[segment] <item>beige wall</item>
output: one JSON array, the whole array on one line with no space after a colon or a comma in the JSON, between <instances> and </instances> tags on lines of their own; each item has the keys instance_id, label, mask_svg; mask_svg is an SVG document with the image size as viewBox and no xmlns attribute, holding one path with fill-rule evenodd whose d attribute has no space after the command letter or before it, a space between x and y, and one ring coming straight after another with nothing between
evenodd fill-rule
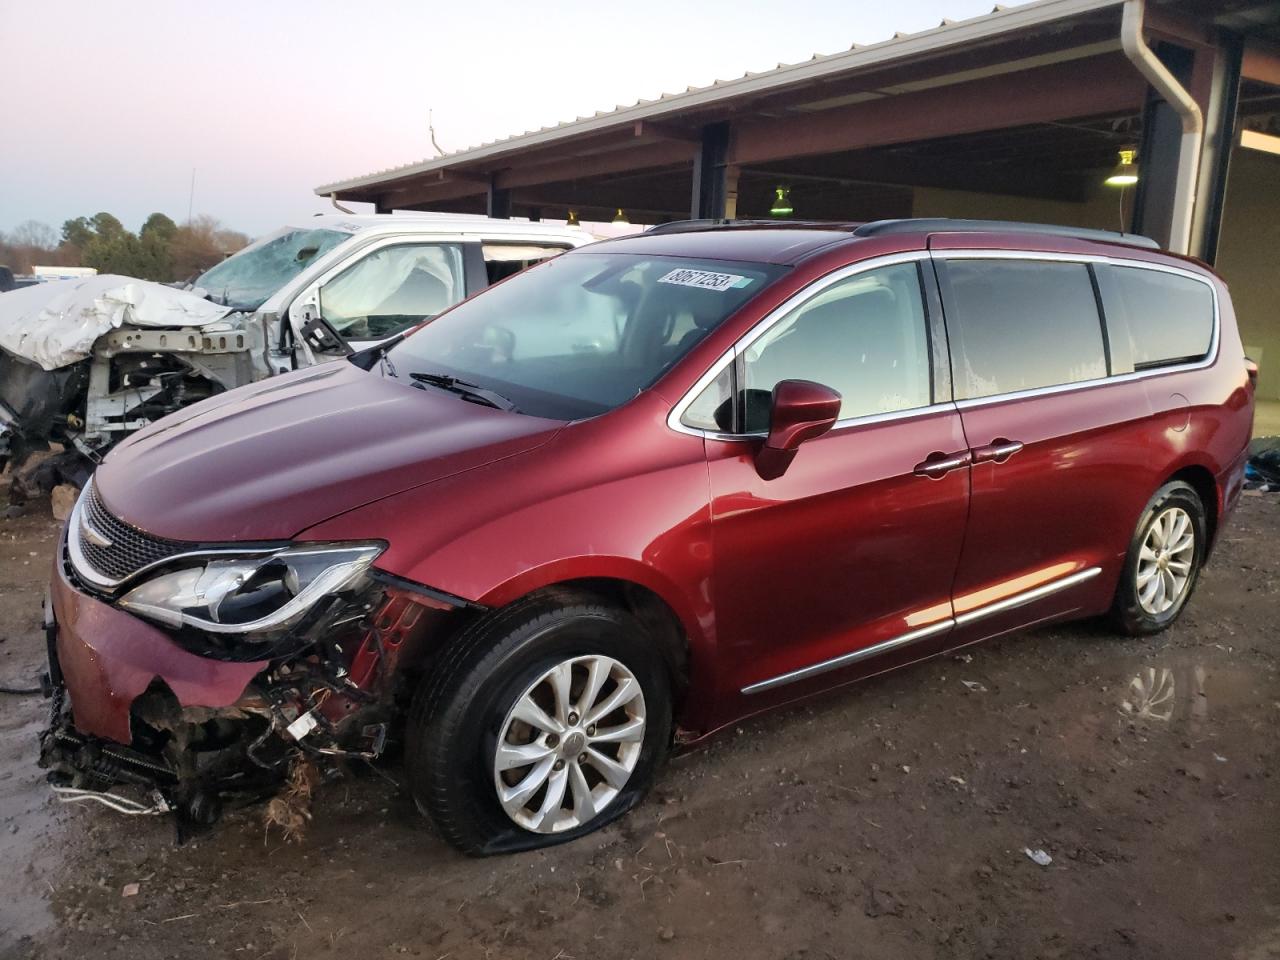
<instances>
[{"instance_id":1,"label":"beige wall","mask_svg":"<svg viewBox=\"0 0 1280 960\"><path fill-rule=\"evenodd\" d=\"M915 188L912 216L1014 220L1116 230L1120 227L1119 190L1100 185L1088 201L1081 203L931 188ZM1127 209L1131 211L1132 191L1126 191L1125 200Z\"/></svg>"},{"instance_id":2,"label":"beige wall","mask_svg":"<svg viewBox=\"0 0 1280 960\"><path fill-rule=\"evenodd\" d=\"M1280 157L1254 150L1237 148L1232 156L1217 266L1229 286L1246 352L1260 364L1258 396L1273 399L1280 398Z\"/></svg>"}]
</instances>

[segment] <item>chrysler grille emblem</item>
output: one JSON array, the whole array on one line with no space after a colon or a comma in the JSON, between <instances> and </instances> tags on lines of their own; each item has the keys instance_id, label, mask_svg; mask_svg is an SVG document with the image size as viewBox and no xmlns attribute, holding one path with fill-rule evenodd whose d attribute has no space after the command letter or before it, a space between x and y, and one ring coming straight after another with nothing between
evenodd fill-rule
<instances>
[{"instance_id":1,"label":"chrysler grille emblem","mask_svg":"<svg viewBox=\"0 0 1280 960\"><path fill-rule=\"evenodd\" d=\"M87 540L100 548L107 549L113 545L113 541L104 535L91 525L87 516L82 515L80 525L80 531L82 536Z\"/></svg>"}]
</instances>

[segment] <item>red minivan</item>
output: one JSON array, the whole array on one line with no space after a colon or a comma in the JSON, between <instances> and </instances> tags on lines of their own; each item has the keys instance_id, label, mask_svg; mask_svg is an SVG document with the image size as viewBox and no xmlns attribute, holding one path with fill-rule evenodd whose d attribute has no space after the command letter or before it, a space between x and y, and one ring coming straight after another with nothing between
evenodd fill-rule
<instances>
[{"instance_id":1,"label":"red minivan","mask_svg":"<svg viewBox=\"0 0 1280 960\"><path fill-rule=\"evenodd\" d=\"M692 742L743 716L1033 624L1108 614L1123 633L1154 634L1176 620L1241 488L1255 392L1225 284L1208 268L1133 235L982 221L903 220L854 225L685 223L574 250L484 292L399 339L335 363L233 391L170 416L119 445L100 467L68 521L47 608L54 718L41 752L57 789L132 809L160 805L195 823L216 817L220 798L269 792L302 757L322 763L402 753L412 797L448 840L470 854L529 848L582 836L640 801L672 744ZM132 783L152 801L105 792Z\"/></svg>"}]
</instances>

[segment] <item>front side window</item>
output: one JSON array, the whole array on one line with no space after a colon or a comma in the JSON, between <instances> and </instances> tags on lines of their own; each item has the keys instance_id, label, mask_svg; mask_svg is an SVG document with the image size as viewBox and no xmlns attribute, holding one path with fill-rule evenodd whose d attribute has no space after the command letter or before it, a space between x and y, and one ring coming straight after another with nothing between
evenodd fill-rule
<instances>
[{"instance_id":1,"label":"front side window","mask_svg":"<svg viewBox=\"0 0 1280 960\"><path fill-rule=\"evenodd\" d=\"M944 299L957 399L972 399L1102 378L1108 373L1101 321L1087 264L1025 260L951 260L946 262Z\"/></svg>"},{"instance_id":2,"label":"front side window","mask_svg":"<svg viewBox=\"0 0 1280 960\"><path fill-rule=\"evenodd\" d=\"M597 415L624 403L656 380L722 322L788 268L766 264L610 253L573 253L551 259L482 293L414 332L388 354L397 376L408 377L415 373L442 374L504 395L521 412L558 419L575 419Z\"/></svg>"},{"instance_id":3,"label":"front side window","mask_svg":"<svg viewBox=\"0 0 1280 960\"><path fill-rule=\"evenodd\" d=\"M739 370L743 431L750 433L768 430L772 391L778 382L789 379L810 380L832 388L842 395L841 420L929 406L932 398L929 342L917 265L908 263L865 271L829 286L776 323L742 351Z\"/></svg>"},{"instance_id":4,"label":"front side window","mask_svg":"<svg viewBox=\"0 0 1280 960\"><path fill-rule=\"evenodd\" d=\"M1116 304L1108 300L1108 317L1114 309L1120 312L1127 327L1134 369L1141 370L1202 359L1211 348L1214 320L1214 293L1208 284L1188 277L1149 269L1114 266L1110 270Z\"/></svg>"},{"instance_id":5,"label":"front side window","mask_svg":"<svg viewBox=\"0 0 1280 960\"><path fill-rule=\"evenodd\" d=\"M265 237L208 270L194 281L194 286L204 289L210 298L223 305L244 311L254 311L317 258L351 237L350 232L328 229L306 229L286 228L273 235Z\"/></svg>"},{"instance_id":6,"label":"front side window","mask_svg":"<svg viewBox=\"0 0 1280 960\"><path fill-rule=\"evenodd\" d=\"M373 340L384 339L442 312L465 297L462 248L459 244L399 244L374 251L324 285L320 292L321 315L340 333L350 340Z\"/></svg>"}]
</instances>

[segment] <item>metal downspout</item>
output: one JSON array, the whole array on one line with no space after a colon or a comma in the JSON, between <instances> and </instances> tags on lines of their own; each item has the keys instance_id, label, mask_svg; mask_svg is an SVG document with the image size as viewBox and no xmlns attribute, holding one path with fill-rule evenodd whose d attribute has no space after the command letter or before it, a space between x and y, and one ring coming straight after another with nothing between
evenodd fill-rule
<instances>
[{"instance_id":1,"label":"metal downspout","mask_svg":"<svg viewBox=\"0 0 1280 960\"><path fill-rule=\"evenodd\" d=\"M1122 47L1126 55L1158 93L1181 116L1182 130L1169 243L1170 252L1189 254L1204 124L1199 106L1148 46L1143 36L1145 0L1125 0L1121 28Z\"/></svg>"}]
</instances>

